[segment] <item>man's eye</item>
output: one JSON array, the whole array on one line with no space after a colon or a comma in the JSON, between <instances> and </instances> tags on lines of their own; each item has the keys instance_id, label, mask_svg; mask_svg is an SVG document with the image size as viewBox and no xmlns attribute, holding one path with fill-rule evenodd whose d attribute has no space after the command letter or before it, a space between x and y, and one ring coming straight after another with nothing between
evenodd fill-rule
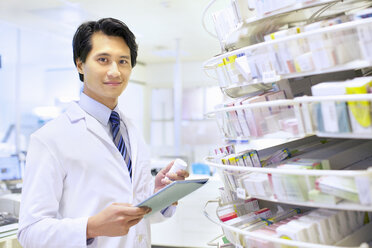
<instances>
[{"instance_id":1,"label":"man's eye","mask_svg":"<svg viewBox=\"0 0 372 248\"><path fill-rule=\"evenodd\" d=\"M108 61L107 58L98 58L98 61L104 63L106 63Z\"/></svg>"},{"instance_id":2,"label":"man's eye","mask_svg":"<svg viewBox=\"0 0 372 248\"><path fill-rule=\"evenodd\" d=\"M119 63L122 64L127 64L129 62L126 60L120 60Z\"/></svg>"}]
</instances>

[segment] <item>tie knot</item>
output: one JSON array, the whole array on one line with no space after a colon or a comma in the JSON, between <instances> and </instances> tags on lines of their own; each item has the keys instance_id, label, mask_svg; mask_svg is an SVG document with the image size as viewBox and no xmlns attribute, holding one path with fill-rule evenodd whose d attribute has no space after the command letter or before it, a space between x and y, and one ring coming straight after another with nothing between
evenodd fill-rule
<instances>
[{"instance_id":1,"label":"tie knot","mask_svg":"<svg viewBox=\"0 0 372 248\"><path fill-rule=\"evenodd\" d=\"M112 112L109 119L113 125L119 125L120 123L120 117L118 113L114 111L112 111Z\"/></svg>"}]
</instances>

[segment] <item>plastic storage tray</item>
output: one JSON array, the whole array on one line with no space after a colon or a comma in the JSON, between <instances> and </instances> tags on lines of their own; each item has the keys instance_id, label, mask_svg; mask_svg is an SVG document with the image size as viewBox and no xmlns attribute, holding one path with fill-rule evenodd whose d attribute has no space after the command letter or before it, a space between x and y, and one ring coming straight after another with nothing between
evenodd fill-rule
<instances>
[{"instance_id":1,"label":"plastic storage tray","mask_svg":"<svg viewBox=\"0 0 372 248\"><path fill-rule=\"evenodd\" d=\"M301 115L300 105L296 102L292 100L275 100L277 101L264 102L260 102L249 104L244 104L244 101L227 104L225 105L237 105L232 107L222 107L206 115L210 116L214 115L220 128L227 139L238 139L242 140L250 138L268 138L289 137L287 138L301 137L305 136Z\"/></svg>"},{"instance_id":2,"label":"plastic storage tray","mask_svg":"<svg viewBox=\"0 0 372 248\"><path fill-rule=\"evenodd\" d=\"M369 245L364 241L369 239L372 231L372 223L367 224L363 226L351 234L345 237L332 245L327 245L297 241L273 237L259 233L252 232L248 231L232 226L226 224L218 220L217 216L213 217L210 215L206 209L209 204L213 202L215 203L218 201L210 201L206 203L204 210L204 214L209 220L222 227L225 234L229 239L230 242L234 243L235 247L243 247L244 243L242 243L242 240L251 239L257 240L266 241L268 246L266 247L286 247L309 248L369 248ZM218 206L216 209L216 214L217 212Z\"/></svg>"},{"instance_id":3,"label":"plastic storage tray","mask_svg":"<svg viewBox=\"0 0 372 248\"><path fill-rule=\"evenodd\" d=\"M372 94L354 94L350 95L341 95L317 97L299 97L289 100L290 99L245 104L242 99L223 105L228 107L219 107L214 111L207 114L207 116L216 118L217 123L226 138L230 140L245 140L259 138L298 138L316 134L317 136L324 137L365 139L372 139Z\"/></svg>"}]
</instances>

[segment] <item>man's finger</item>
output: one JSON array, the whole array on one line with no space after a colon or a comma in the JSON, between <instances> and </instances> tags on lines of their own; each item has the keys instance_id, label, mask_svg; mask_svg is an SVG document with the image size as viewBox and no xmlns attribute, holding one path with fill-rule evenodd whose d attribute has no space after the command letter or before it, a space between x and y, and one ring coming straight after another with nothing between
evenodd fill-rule
<instances>
[{"instance_id":1,"label":"man's finger","mask_svg":"<svg viewBox=\"0 0 372 248\"><path fill-rule=\"evenodd\" d=\"M132 226L137 224L143 219L141 218L136 218L138 219L134 219L128 222L129 225Z\"/></svg>"},{"instance_id":2,"label":"man's finger","mask_svg":"<svg viewBox=\"0 0 372 248\"><path fill-rule=\"evenodd\" d=\"M142 216L146 214L149 210L150 208L143 206L145 207L136 207L120 206L116 206L120 208L120 213L121 211L124 215L133 216Z\"/></svg>"},{"instance_id":3,"label":"man's finger","mask_svg":"<svg viewBox=\"0 0 372 248\"><path fill-rule=\"evenodd\" d=\"M171 161L164 169L163 167L163 171L164 175L169 172L169 171L173 165L175 160Z\"/></svg>"},{"instance_id":4,"label":"man's finger","mask_svg":"<svg viewBox=\"0 0 372 248\"><path fill-rule=\"evenodd\" d=\"M185 170L179 170L181 171L177 171L176 175L177 173L177 177L178 176L186 178L189 177L189 172Z\"/></svg>"},{"instance_id":5,"label":"man's finger","mask_svg":"<svg viewBox=\"0 0 372 248\"><path fill-rule=\"evenodd\" d=\"M173 180L171 180L167 178L163 178L161 181L162 184L167 185L173 182L171 181Z\"/></svg>"}]
</instances>

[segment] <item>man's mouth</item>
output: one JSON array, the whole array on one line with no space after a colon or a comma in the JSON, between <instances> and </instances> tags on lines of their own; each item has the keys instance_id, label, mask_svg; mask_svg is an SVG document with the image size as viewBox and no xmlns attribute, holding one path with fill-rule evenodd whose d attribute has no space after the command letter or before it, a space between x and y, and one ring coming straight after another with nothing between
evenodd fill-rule
<instances>
[{"instance_id":1,"label":"man's mouth","mask_svg":"<svg viewBox=\"0 0 372 248\"><path fill-rule=\"evenodd\" d=\"M117 86L121 84L121 82L111 81L107 82L104 82L105 85Z\"/></svg>"}]
</instances>

